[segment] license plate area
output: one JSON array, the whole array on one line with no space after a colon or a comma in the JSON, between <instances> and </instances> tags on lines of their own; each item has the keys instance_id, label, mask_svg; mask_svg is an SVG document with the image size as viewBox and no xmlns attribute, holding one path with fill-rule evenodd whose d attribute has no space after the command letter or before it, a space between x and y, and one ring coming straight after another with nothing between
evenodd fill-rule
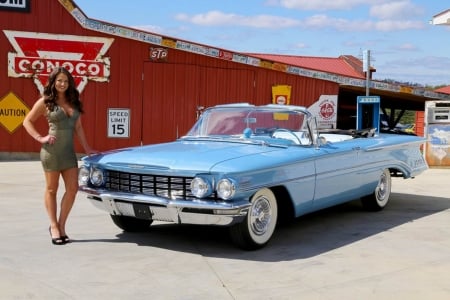
<instances>
[{"instance_id":1,"label":"license plate area","mask_svg":"<svg viewBox=\"0 0 450 300\"><path fill-rule=\"evenodd\" d=\"M134 214L136 218L143 219L151 220L152 219L152 215L150 209L148 205L135 203L133 206Z\"/></svg>"}]
</instances>

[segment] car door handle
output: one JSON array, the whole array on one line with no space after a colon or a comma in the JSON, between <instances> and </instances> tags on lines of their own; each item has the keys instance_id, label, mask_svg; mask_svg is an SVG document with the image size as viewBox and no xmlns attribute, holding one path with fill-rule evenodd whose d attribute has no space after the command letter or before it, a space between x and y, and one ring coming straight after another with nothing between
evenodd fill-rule
<instances>
[{"instance_id":1,"label":"car door handle","mask_svg":"<svg viewBox=\"0 0 450 300\"><path fill-rule=\"evenodd\" d=\"M351 148L356 151L362 150L361 149L361 147L358 146Z\"/></svg>"}]
</instances>

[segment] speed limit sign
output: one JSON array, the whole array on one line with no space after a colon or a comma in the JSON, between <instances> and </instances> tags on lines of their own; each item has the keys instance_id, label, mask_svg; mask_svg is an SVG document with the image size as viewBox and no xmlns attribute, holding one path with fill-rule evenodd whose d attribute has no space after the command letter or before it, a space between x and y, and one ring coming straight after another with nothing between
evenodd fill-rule
<instances>
[{"instance_id":1,"label":"speed limit sign","mask_svg":"<svg viewBox=\"0 0 450 300\"><path fill-rule=\"evenodd\" d=\"M108 137L119 138L128 138L129 136L130 113L130 109L125 109L115 108L113 109L108 109Z\"/></svg>"}]
</instances>

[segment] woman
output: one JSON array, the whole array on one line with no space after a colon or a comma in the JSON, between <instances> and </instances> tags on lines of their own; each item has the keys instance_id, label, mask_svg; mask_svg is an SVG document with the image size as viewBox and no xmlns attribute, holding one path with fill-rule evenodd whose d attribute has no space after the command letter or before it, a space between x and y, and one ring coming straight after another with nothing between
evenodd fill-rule
<instances>
[{"instance_id":1,"label":"woman","mask_svg":"<svg viewBox=\"0 0 450 300\"><path fill-rule=\"evenodd\" d=\"M87 155L94 153L87 142L80 118L83 108L79 98L79 94L72 76L66 68L58 67L53 70L44 89L43 95L35 104L24 120L23 125L28 133L37 141L42 144L40 157L44 171L46 183L45 196L45 205L50 221L49 231L53 245L61 245L71 242L66 232L66 222L73 205L78 189L78 162L73 143L73 138L75 131ZM44 116L48 119L49 130L47 135L41 135L34 126L35 121ZM63 179L65 187L65 192L62 198L58 217L57 194L60 175Z\"/></svg>"}]
</instances>

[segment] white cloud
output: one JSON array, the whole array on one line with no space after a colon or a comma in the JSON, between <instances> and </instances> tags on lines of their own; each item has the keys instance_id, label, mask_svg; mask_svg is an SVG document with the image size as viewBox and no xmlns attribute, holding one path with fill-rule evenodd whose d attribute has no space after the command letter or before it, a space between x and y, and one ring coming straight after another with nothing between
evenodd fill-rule
<instances>
[{"instance_id":1,"label":"white cloud","mask_svg":"<svg viewBox=\"0 0 450 300\"><path fill-rule=\"evenodd\" d=\"M400 1L375 5L370 8L370 15L377 18L382 19L392 19L390 20L408 19L413 16L421 15L422 11L419 7L413 4L408 0Z\"/></svg>"},{"instance_id":2,"label":"white cloud","mask_svg":"<svg viewBox=\"0 0 450 300\"><path fill-rule=\"evenodd\" d=\"M165 33L165 31L162 27L154 25L135 25L130 27L142 30L151 32L164 33Z\"/></svg>"},{"instance_id":3,"label":"white cloud","mask_svg":"<svg viewBox=\"0 0 450 300\"><path fill-rule=\"evenodd\" d=\"M302 23L303 26L309 28L321 29L324 28L332 28L336 29L340 31L360 31L367 30L371 29L372 25L369 21L351 21L346 19L340 18L333 18L328 16L324 14L314 15L304 20Z\"/></svg>"},{"instance_id":4,"label":"white cloud","mask_svg":"<svg viewBox=\"0 0 450 300\"><path fill-rule=\"evenodd\" d=\"M391 31L413 29L422 29L425 25L424 23L415 21L407 21L385 20L380 21L360 20L351 20L340 18L333 18L323 14L320 15L315 15L308 18L303 21L302 24L305 27L320 29L325 28L333 28L340 31L367 31L374 30L388 32L386 31Z\"/></svg>"},{"instance_id":5,"label":"white cloud","mask_svg":"<svg viewBox=\"0 0 450 300\"><path fill-rule=\"evenodd\" d=\"M450 74L448 71L450 67L450 58L446 57L431 56L417 57L412 58L408 56L397 59L393 59L386 61L381 65L377 67L377 71L374 75L380 78L402 79L403 81L420 82L433 85L448 84L450 79Z\"/></svg>"},{"instance_id":6,"label":"white cloud","mask_svg":"<svg viewBox=\"0 0 450 300\"><path fill-rule=\"evenodd\" d=\"M245 16L231 13L227 14L219 11L211 11L209 12L195 15L179 14L175 16L177 20L203 26L240 26L256 28L269 28L273 29L284 28L299 27L320 29L327 28L333 28L339 31L368 31L372 30L383 31L389 31L413 29L420 29L424 27L424 23L416 21L388 20L375 21L367 20L352 20L341 18L336 18L330 17L324 14L320 14L314 15L303 20L298 20L290 18L268 15Z\"/></svg>"},{"instance_id":7,"label":"white cloud","mask_svg":"<svg viewBox=\"0 0 450 300\"><path fill-rule=\"evenodd\" d=\"M225 13L218 11L211 11L209 12L190 16L186 14L179 14L174 17L180 21L189 22L197 25L208 26L242 26L258 28L281 28L292 27L300 25L299 21L294 19L276 16L268 15L246 16L230 13Z\"/></svg>"},{"instance_id":8,"label":"white cloud","mask_svg":"<svg viewBox=\"0 0 450 300\"><path fill-rule=\"evenodd\" d=\"M293 47L297 49L304 49L309 48L309 45L308 45L304 43L299 42L299 43L294 44Z\"/></svg>"},{"instance_id":9,"label":"white cloud","mask_svg":"<svg viewBox=\"0 0 450 300\"><path fill-rule=\"evenodd\" d=\"M252 16L248 16L239 14L222 12L217 10L191 15L180 13L174 17L179 21L186 22L202 26L239 26L255 28L268 28L273 29L299 27L319 29L330 28L340 31L357 31L361 32L374 30L384 32L414 29L422 29L427 25L425 21L409 19L421 14L421 9L407 0L399 0L394 2L387 0L323 0L319 1L307 0L267 0L265 4L276 5L280 5L287 8L304 9L329 10L336 9L348 9L354 6L361 5L371 6L369 14L372 18L359 17L361 19L340 18L332 17L326 14L318 14L310 16L304 19L298 19L264 14Z\"/></svg>"},{"instance_id":10,"label":"white cloud","mask_svg":"<svg viewBox=\"0 0 450 300\"><path fill-rule=\"evenodd\" d=\"M156 33L165 35L174 36L178 35L182 32L186 32L190 30L189 29L183 26L179 26L175 28L164 28L160 26L150 25L135 25L130 27L135 28L137 28L136 29L154 33Z\"/></svg>"},{"instance_id":11,"label":"white cloud","mask_svg":"<svg viewBox=\"0 0 450 300\"><path fill-rule=\"evenodd\" d=\"M449 75L450 73L448 70L450 69L450 58L448 57L430 56L425 57L417 58L408 62L411 64L409 65L420 66L434 71L439 70L438 72L440 73Z\"/></svg>"},{"instance_id":12,"label":"white cloud","mask_svg":"<svg viewBox=\"0 0 450 300\"><path fill-rule=\"evenodd\" d=\"M414 51L418 50L416 46L410 43L405 43L400 45L399 45L395 47L395 50L408 51Z\"/></svg>"},{"instance_id":13,"label":"white cloud","mask_svg":"<svg viewBox=\"0 0 450 300\"><path fill-rule=\"evenodd\" d=\"M266 3L269 5L276 5L284 7L289 9L312 10L347 10L355 7L361 5L369 5L383 3L389 0L319 0L321 1L315 0L268 0Z\"/></svg>"},{"instance_id":14,"label":"white cloud","mask_svg":"<svg viewBox=\"0 0 450 300\"><path fill-rule=\"evenodd\" d=\"M389 69L389 71L393 73L398 72L409 72L414 73L418 75L428 74L429 71L434 71L435 76L440 75L445 75L450 76L450 72L448 71L450 68L450 58L446 57L431 56L413 57L408 56L404 56L401 58L393 59L384 62L382 69L384 70Z\"/></svg>"},{"instance_id":15,"label":"white cloud","mask_svg":"<svg viewBox=\"0 0 450 300\"><path fill-rule=\"evenodd\" d=\"M391 20L383 20L374 23L374 27L373 29L380 31L396 31L401 30L416 29L420 29L424 28L426 24L424 22L416 21L411 21Z\"/></svg>"}]
</instances>

